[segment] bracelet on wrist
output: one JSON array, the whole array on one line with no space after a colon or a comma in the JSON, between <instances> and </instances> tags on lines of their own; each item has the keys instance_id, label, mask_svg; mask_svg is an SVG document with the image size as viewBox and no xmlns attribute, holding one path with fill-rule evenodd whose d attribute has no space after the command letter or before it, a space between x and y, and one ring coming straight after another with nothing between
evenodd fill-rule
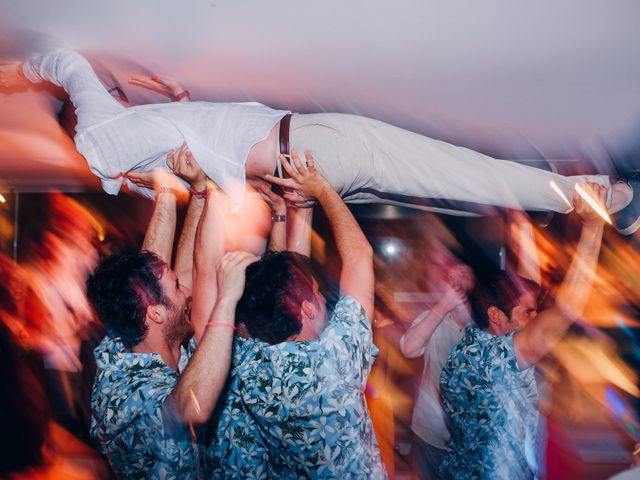
<instances>
[{"instance_id":1,"label":"bracelet on wrist","mask_svg":"<svg viewBox=\"0 0 640 480\"><path fill-rule=\"evenodd\" d=\"M183 90L182 92L177 95L171 95L172 101L179 101L185 98L186 98L189 100L191 100L190 94L188 90Z\"/></svg>"},{"instance_id":2,"label":"bracelet on wrist","mask_svg":"<svg viewBox=\"0 0 640 480\"><path fill-rule=\"evenodd\" d=\"M196 190L192 187L190 187L189 192L192 196L202 199L206 199L208 197L210 190L207 186L202 190Z\"/></svg>"},{"instance_id":3,"label":"bracelet on wrist","mask_svg":"<svg viewBox=\"0 0 640 480\"><path fill-rule=\"evenodd\" d=\"M223 327L230 328L234 331L236 330L236 326L232 324L228 323L219 322L213 321L209 321L205 326L205 328L218 326L216 327Z\"/></svg>"},{"instance_id":4,"label":"bracelet on wrist","mask_svg":"<svg viewBox=\"0 0 640 480\"><path fill-rule=\"evenodd\" d=\"M281 215L276 214L272 215L272 222L286 222L286 215Z\"/></svg>"}]
</instances>

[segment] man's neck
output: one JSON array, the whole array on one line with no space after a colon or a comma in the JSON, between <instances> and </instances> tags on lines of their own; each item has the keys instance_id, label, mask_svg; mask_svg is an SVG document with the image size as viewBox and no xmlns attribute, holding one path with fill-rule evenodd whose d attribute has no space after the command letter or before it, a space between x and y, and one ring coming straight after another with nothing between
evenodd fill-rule
<instances>
[{"instance_id":1,"label":"man's neck","mask_svg":"<svg viewBox=\"0 0 640 480\"><path fill-rule=\"evenodd\" d=\"M158 341L154 342L147 338L142 342L132 348L133 353L158 353L166 364L175 371L177 371L181 354L181 346L179 342L174 345L171 345L165 341Z\"/></svg>"}]
</instances>

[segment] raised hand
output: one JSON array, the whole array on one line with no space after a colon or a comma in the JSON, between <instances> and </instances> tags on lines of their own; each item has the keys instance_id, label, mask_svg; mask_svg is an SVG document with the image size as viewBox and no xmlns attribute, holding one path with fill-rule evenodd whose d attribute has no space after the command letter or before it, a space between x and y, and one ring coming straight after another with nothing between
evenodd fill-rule
<instances>
[{"instance_id":1,"label":"raised hand","mask_svg":"<svg viewBox=\"0 0 640 480\"><path fill-rule=\"evenodd\" d=\"M603 223L604 219L596 210L592 208L586 200L574 190L572 201L575 209L575 213L579 216L583 224L586 225ZM580 185L585 192L606 212L607 208L606 207L607 189L603 186L597 183L591 182L583 182Z\"/></svg>"},{"instance_id":2,"label":"raised hand","mask_svg":"<svg viewBox=\"0 0 640 480\"><path fill-rule=\"evenodd\" d=\"M258 192L262 198L267 204L270 208L273 215L286 215L287 208L284 198L274 192L269 185L265 184L260 184Z\"/></svg>"},{"instance_id":3,"label":"raised hand","mask_svg":"<svg viewBox=\"0 0 640 480\"><path fill-rule=\"evenodd\" d=\"M168 189L176 191L185 191L184 185L172 174L161 168L157 168L152 172L129 172L124 176L137 186L142 188L153 189L157 191L161 189Z\"/></svg>"},{"instance_id":4,"label":"raised hand","mask_svg":"<svg viewBox=\"0 0 640 480\"><path fill-rule=\"evenodd\" d=\"M307 161L307 166L303 166L296 151L291 151L291 161L287 160L285 156L281 154L280 159L283 167L290 177L285 179L278 178L271 175L266 175L265 178L270 182L274 184L293 191L284 194L285 199L295 202L300 202L300 195L306 199L311 198L318 198L323 192L331 187L327 180L319 173L315 167L313 156L309 152L305 152L305 157Z\"/></svg>"},{"instance_id":5,"label":"raised hand","mask_svg":"<svg viewBox=\"0 0 640 480\"><path fill-rule=\"evenodd\" d=\"M186 181L196 190L202 190L206 188L207 176L195 159L185 142L176 150L172 150L168 153L166 162L168 167L178 176L182 178Z\"/></svg>"},{"instance_id":6,"label":"raised hand","mask_svg":"<svg viewBox=\"0 0 640 480\"><path fill-rule=\"evenodd\" d=\"M224 255L217 268L218 296L219 301L226 300L232 302L238 302L244 292L245 280L245 272L247 267L251 264L259 260L259 257L247 252L235 251L237 252L230 252Z\"/></svg>"},{"instance_id":7,"label":"raised hand","mask_svg":"<svg viewBox=\"0 0 640 480\"><path fill-rule=\"evenodd\" d=\"M176 97L185 92L185 89L175 80L169 77L157 75L148 76L134 75L129 78L128 83L132 85L141 87L161 94L168 97L172 98Z\"/></svg>"}]
</instances>

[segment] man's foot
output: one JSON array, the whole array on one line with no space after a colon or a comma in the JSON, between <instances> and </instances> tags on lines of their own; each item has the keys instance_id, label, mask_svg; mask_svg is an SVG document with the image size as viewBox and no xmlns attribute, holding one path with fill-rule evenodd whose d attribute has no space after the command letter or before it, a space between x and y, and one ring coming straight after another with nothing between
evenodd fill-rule
<instances>
[{"instance_id":1,"label":"man's foot","mask_svg":"<svg viewBox=\"0 0 640 480\"><path fill-rule=\"evenodd\" d=\"M637 231L640 227L640 172L636 172L625 182L632 191L633 196L628 205L627 205L618 212L612 215L615 227L618 232L623 235L631 235Z\"/></svg>"}]
</instances>

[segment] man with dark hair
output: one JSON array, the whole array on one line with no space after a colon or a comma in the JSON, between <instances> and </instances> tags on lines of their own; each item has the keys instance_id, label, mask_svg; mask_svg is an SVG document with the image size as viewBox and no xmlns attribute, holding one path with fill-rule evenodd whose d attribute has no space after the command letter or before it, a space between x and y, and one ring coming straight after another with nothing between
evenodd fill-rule
<instances>
[{"instance_id":1,"label":"man with dark hair","mask_svg":"<svg viewBox=\"0 0 640 480\"><path fill-rule=\"evenodd\" d=\"M108 333L94 352L98 368L92 395L92 433L119 478L162 478L193 479L203 477L201 468L203 443L198 426L208 421L227 377L235 319L235 307L244 287L244 269L258 257L242 252L233 252L222 259L215 274L220 244L214 237L203 241L201 229L220 223L220 211L214 206L222 201L222 193L208 192L206 177L185 149L180 149L173 164L174 170L192 185L192 194L178 248L174 271L170 265L176 219L175 191L162 181L156 191L156 205L143 245L143 251L109 257L98 267L88 282L89 295ZM191 280L194 254L196 258L192 323L189 318ZM198 335L198 348L193 336L194 328Z\"/></svg>"},{"instance_id":2,"label":"man with dark hair","mask_svg":"<svg viewBox=\"0 0 640 480\"><path fill-rule=\"evenodd\" d=\"M539 472L537 461L539 451L538 430L537 391L533 366L547 354L564 335L575 319L582 314L594 278L603 232L603 219L576 194L573 201L583 226L574 257L563 282L558 290L555 303L538 314L536 300L536 285L533 290L529 281L504 274L481 286L474 294L475 318L480 328L468 328L459 343L453 348L440 377L443 406L450 420L451 440L440 469L440 476L445 479L526 479L535 478ZM590 191L599 204L603 205L606 193L604 188L594 184L589 184Z\"/></svg>"},{"instance_id":3,"label":"man with dark hair","mask_svg":"<svg viewBox=\"0 0 640 480\"><path fill-rule=\"evenodd\" d=\"M292 178L274 182L317 200L329 220L342 263L340 278L341 297L331 315L327 314L325 301L311 272L308 259L293 252L269 253L248 268L245 291L237 307L237 316L245 325L250 337L236 339L228 396L219 420L214 449L214 477L219 478L350 478L377 479L386 477L365 399L364 389L377 349L373 344L370 322L373 311L374 278L372 249L349 210L339 196L316 170L311 156L307 155L308 167L304 167L294 153L293 166L285 161L284 166Z\"/></svg>"},{"instance_id":4,"label":"man with dark hair","mask_svg":"<svg viewBox=\"0 0 640 480\"><path fill-rule=\"evenodd\" d=\"M246 285L244 293L238 306L238 321L243 322L251 336L272 344L283 342L295 335L299 335L305 326L299 314L299 306L311 301L318 309L325 300L318 297L318 285L313 277L309 258L294 252L284 251L282 252L269 252L257 263L250 266L247 271L247 276L252 281ZM314 333L314 338L319 335Z\"/></svg>"}]
</instances>

